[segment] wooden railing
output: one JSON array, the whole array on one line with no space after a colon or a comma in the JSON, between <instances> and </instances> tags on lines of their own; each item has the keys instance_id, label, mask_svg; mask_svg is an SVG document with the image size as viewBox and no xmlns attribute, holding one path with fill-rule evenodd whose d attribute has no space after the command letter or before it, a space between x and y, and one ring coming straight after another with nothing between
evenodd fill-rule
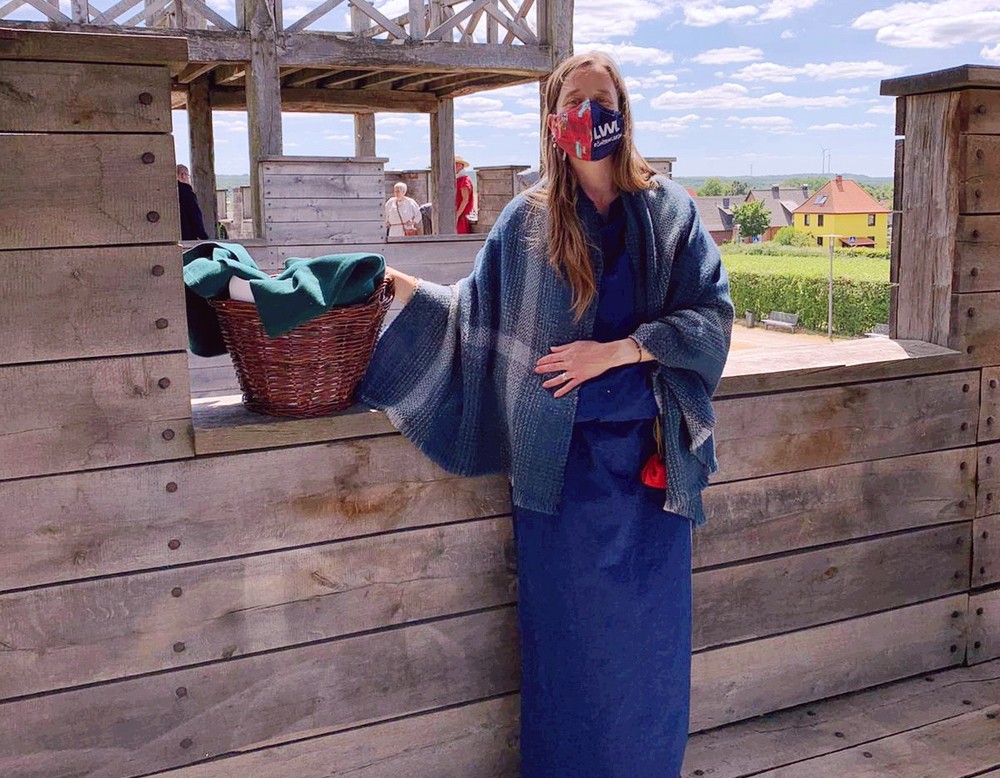
<instances>
[{"instance_id":1,"label":"wooden railing","mask_svg":"<svg viewBox=\"0 0 1000 778\"><path fill-rule=\"evenodd\" d=\"M540 45L545 34L539 35L539 20L545 16L547 0L409 0L409 10L404 14L390 18L368 0L323 0L303 13L302 4L286 0L274 0L274 14L278 28L286 33L323 32L349 38L374 39L396 42L427 41L477 43L500 45ZM239 0L228 14L211 7L205 0L126 0L95 2L88 0L72 0L68 3L57 0L11 0L0 6L0 21L39 21L107 27L236 31L248 29Z\"/></svg>"}]
</instances>

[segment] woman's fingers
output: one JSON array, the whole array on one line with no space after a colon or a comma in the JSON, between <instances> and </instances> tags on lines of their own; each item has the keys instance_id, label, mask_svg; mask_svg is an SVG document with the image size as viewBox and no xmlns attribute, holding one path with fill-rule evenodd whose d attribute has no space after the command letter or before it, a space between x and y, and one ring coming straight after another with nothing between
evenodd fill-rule
<instances>
[{"instance_id":1,"label":"woman's fingers","mask_svg":"<svg viewBox=\"0 0 1000 778\"><path fill-rule=\"evenodd\" d=\"M543 388L549 389L563 385L572 380L565 372L552 378L548 379L541 384Z\"/></svg>"},{"instance_id":2,"label":"woman's fingers","mask_svg":"<svg viewBox=\"0 0 1000 778\"><path fill-rule=\"evenodd\" d=\"M558 399L569 393L583 382L577 379L572 379L553 394L553 397Z\"/></svg>"}]
</instances>

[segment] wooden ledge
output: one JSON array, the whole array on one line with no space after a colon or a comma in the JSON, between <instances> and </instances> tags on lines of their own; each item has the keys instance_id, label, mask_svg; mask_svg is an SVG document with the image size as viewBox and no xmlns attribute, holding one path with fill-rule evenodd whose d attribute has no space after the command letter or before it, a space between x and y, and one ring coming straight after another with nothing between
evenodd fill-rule
<instances>
[{"instance_id":1,"label":"wooden ledge","mask_svg":"<svg viewBox=\"0 0 1000 778\"><path fill-rule=\"evenodd\" d=\"M1000 67L967 64L949 69L885 80L881 82L880 94L884 96L904 96L942 92L976 88L1000 88Z\"/></svg>"},{"instance_id":2,"label":"wooden ledge","mask_svg":"<svg viewBox=\"0 0 1000 778\"><path fill-rule=\"evenodd\" d=\"M0 29L0 61L7 59L91 63L141 65L170 65L173 72L178 72L188 60L188 44L184 37L158 37L136 34L104 34L92 32L71 32L31 29L8 29Z\"/></svg>"},{"instance_id":3,"label":"wooden ledge","mask_svg":"<svg viewBox=\"0 0 1000 778\"><path fill-rule=\"evenodd\" d=\"M782 348L763 348L731 352L716 397L764 393L794 389L898 378L967 369L970 365L964 354L938 345L921 341L880 338L865 338L824 345L807 345Z\"/></svg>"},{"instance_id":4,"label":"wooden ledge","mask_svg":"<svg viewBox=\"0 0 1000 778\"><path fill-rule=\"evenodd\" d=\"M339 414L313 419L294 419L274 417L249 412L243 407L241 395L230 395L222 397L196 398L191 400L196 456L309 444L396 433L385 414L357 405Z\"/></svg>"}]
</instances>

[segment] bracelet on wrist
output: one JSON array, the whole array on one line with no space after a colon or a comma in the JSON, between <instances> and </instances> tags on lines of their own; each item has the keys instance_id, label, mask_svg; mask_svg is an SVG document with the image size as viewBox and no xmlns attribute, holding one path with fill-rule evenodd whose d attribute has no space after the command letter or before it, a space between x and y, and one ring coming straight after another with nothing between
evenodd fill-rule
<instances>
[{"instance_id":1,"label":"bracelet on wrist","mask_svg":"<svg viewBox=\"0 0 1000 778\"><path fill-rule=\"evenodd\" d=\"M643 355L641 345L636 338L632 336L628 336L628 339L632 341L635 345L637 349L638 353L636 364L641 363Z\"/></svg>"}]
</instances>

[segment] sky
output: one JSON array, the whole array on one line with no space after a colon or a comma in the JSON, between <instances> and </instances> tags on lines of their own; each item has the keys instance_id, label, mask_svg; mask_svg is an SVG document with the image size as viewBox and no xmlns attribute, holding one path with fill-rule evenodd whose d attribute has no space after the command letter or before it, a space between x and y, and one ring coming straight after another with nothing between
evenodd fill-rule
<instances>
[{"instance_id":1,"label":"sky","mask_svg":"<svg viewBox=\"0 0 1000 778\"><path fill-rule=\"evenodd\" d=\"M925 2L890 2L871 0L575 0L574 50L604 49L620 63L634 108L638 148L645 156L676 156L675 175L730 177L824 172L892 176L894 100L878 96L880 80L971 63L1000 65L1000 0L932 0ZM483 92L456 100L456 150L475 165L534 164L538 155L538 89L533 84ZM290 155L352 156L353 152L351 116L284 114L284 153ZM424 168L429 164L429 119L422 114L377 114L377 154L389 158L388 169ZM249 172L245 114L217 112L215 118L217 172L225 175ZM174 112L178 161L188 159L186 115ZM391 16L401 11L407 0L381 0L374 4ZM286 0L286 19L305 13L314 2L292 9ZM231 0L209 0L223 11ZM334 17L327 29L346 29Z\"/></svg>"}]
</instances>

